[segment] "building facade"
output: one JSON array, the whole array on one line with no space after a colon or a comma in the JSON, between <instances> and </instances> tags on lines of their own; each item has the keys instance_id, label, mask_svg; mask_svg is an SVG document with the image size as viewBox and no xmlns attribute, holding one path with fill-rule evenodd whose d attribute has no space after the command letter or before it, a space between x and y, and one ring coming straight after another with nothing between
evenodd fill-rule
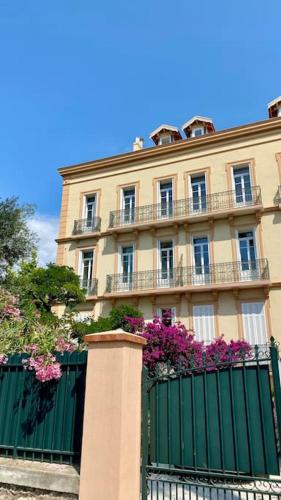
<instances>
[{"instance_id":1,"label":"building facade","mask_svg":"<svg viewBox=\"0 0 281 500\"><path fill-rule=\"evenodd\" d=\"M81 284L87 291L87 301L79 309L81 317L107 315L113 305L124 303L138 306L147 320L170 309L175 320L180 320L194 330L198 339L209 340L223 333L226 338L245 338L254 343L264 343L272 335L281 341L281 128L281 97L269 103L269 119L217 132L211 119L197 115L182 126L183 134L175 126L161 125L150 136L155 145L144 149L142 139L137 137L133 152L59 169L63 182L62 205L57 257L57 264L72 266L81 279Z\"/></svg>"}]
</instances>

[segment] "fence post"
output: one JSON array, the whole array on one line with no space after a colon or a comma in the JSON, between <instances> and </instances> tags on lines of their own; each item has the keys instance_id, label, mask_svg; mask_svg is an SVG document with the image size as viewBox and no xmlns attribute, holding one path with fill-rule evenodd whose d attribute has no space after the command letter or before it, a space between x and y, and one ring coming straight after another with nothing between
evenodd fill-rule
<instances>
[{"instance_id":1,"label":"fence post","mask_svg":"<svg viewBox=\"0 0 281 500\"><path fill-rule=\"evenodd\" d=\"M278 361L279 356L278 355L278 349L274 338L272 336L270 340L271 342L270 349L272 369L273 380L274 392L275 403L277 418L278 427L279 443L281 443L281 392L280 381Z\"/></svg>"},{"instance_id":2,"label":"fence post","mask_svg":"<svg viewBox=\"0 0 281 500\"><path fill-rule=\"evenodd\" d=\"M88 345L88 354L82 447L79 500L92 500L96 499L109 500L139 500L140 494L141 390L142 350L145 341L142 337L127 333L122 330L114 331L88 335L84 338Z\"/></svg>"}]
</instances>

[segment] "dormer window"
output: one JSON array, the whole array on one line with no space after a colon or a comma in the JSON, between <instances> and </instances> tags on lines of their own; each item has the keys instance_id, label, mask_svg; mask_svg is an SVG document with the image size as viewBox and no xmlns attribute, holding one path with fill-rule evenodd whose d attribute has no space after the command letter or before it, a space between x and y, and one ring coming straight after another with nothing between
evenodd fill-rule
<instances>
[{"instance_id":1,"label":"dormer window","mask_svg":"<svg viewBox=\"0 0 281 500\"><path fill-rule=\"evenodd\" d=\"M172 136L170 135L163 135L159 137L159 143L158 143L159 145L170 144L172 141Z\"/></svg>"},{"instance_id":2,"label":"dormer window","mask_svg":"<svg viewBox=\"0 0 281 500\"><path fill-rule=\"evenodd\" d=\"M191 137L198 137L204 135L204 128L202 127L195 127L197 128L193 128L191 133Z\"/></svg>"},{"instance_id":3,"label":"dormer window","mask_svg":"<svg viewBox=\"0 0 281 500\"><path fill-rule=\"evenodd\" d=\"M182 139L182 137L177 127L172 126L170 125L162 124L150 134L150 137L156 146L161 145L166 145L174 142L178 140Z\"/></svg>"},{"instance_id":4,"label":"dormer window","mask_svg":"<svg viewBox=\"0 0 281 500\"><path fill-rule=\"evenodd\" d=\"M268 110L269 118L272 118L281 117L281 96L279 96L268 104Z\"/></svg>"},{"instance_id":5,"label":"dormer window","mask_svg":"<svg viewBox=\"0 0 281 500\"><path fill-rule=\"evenodd\" d=\"M187 121L182 127L182 129L188 139L191 138L199 137L207 134L215 132L215 128L212 119L210 118L205 117L201 116L194 116L194 117Z\"/></svg>"}]
</instances>

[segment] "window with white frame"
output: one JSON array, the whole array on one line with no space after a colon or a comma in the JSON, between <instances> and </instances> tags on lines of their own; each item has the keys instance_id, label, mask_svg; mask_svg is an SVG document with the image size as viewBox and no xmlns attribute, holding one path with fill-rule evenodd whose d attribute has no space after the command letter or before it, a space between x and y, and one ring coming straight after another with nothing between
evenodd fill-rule
<instances>
[{"instance_id":1,"label":"window with white frame","mask_svg":"<svg viewBox=\"0 0 281 500\"><path fill-rule=\"evenodd\" d=\"M92 287L93 273L93 269L94 251L92 250L83 250L81 253L80 275L81 281L81 287L86 289L89 294L90 292Z\"/></svg>"},{"instance_id":2,"label":"window with white frame","mask_svg":"<svg viewBox=\"0 0 281 500\"><path fill-rule=\"evenodd\" d=\"M190 188L192 200L192 211L195 212L199 212L206 211L207 202L206 189L206 178L205 174L201 175L195 175L190 177Z\"/></svg>"},{"instance_id":3,"label":"window with white frame","mask_svg":"<svg viewBox=\"0 0 281 500\"><path fill-rule=\"evenodd\" d=\"M161 135L159 138L159 145L170 144L172 141L172 136L167 134L168 135Z\"/></svg>"},{"instance_id":4,"label":"window with white frame","mask_svg":"<svg viewBox=\"0 0 281 500\"><path fill-rule=\"evenodd\" d=\"M192 313L193 315L193 329L195 333L196 340L201 341L207 342L211 342L215 337L215 329L214 310L214 306L211 304L201 304L199 305L194 305Z\"/></svg>"},{"instance_id":5,"label":"window with white frame","mask_svg":"<svg viewBox=\"0 0 281 500\"><path fill-rule=\"evenodd\" d=\"M204 127L194 127L191 132L191 137L198 137L204 135Z\"/></svg>"},{"instance_id":6,"label":"window with white frame","mask_svg":"<svg viewBox=\"0 0 281 500\"><path fill-rule=\"evenodd\" d=\"M159 265L158 286L163 287L169 287L173 285L174 273L174 243L171 239L170 241L158 241L159 257Z\"/></svg>"},{"instance_id":7,"label":"window with white frame","mask_svg":"<svg viewBox=\"0 0 281 500\"><path fill-rule=\"evenodd\" d=\"M119 285L120 288L126 290L132 286L133 275L134 267L134 245L128 245L126 246L121 246L119 251L120 265L121 279Z\"/></svg>"},{"instance_id":8,"label":"window with white frame","mask_svg":"<svg viewBox=\"0 0 281 500\"><path fill-rule=\"evenodd\" d=\"M252 185L249 165L245 165L237 167L233 167L233 178L235 194L235 199L236 205L244 205L252 202L253 197L252 192Z\"/></svg>"},{"instance_id":9,"label":"window with white frame","mask_svg":"<svg viewBox=\"0 0 281 500\"><path fill-rule=\"evenodd\" d=\"M261 302L249 302L241 303L241 309L243 328L243 335L245 339L252 345L261 345L266 344L268 340L267 331L264 302L260 301Z\"/></svg>"},{"instance_id":10,"label":"window with white frame","mask_svg":"<svg viewBox=\"0 0 281 500\"><path fill-rule=\"evenodd\" d=\"M123 187L122 194L121 207L123 210L123 223L133 223L135 218L135 186L124 188Z\"/></svg>"},{"instance_id":11,"label":"window with white frame","mask_svg":"<svg viewBox=\"0 0 281 500\"><path fill-rule=\"evenodd\" d=\"M160 213L159 215L164 218L171 216L173 212L173 184L172 180L167 180L163 181L159 181L159 187L160 209Z\"/></svg>"},{"instance_id":12,"label":"window with white frame","mask_svg":"<svg viewBox=\"0 0 281 500\"><path fill-rule=\"evenodd\" d=\"M84 213L87 227L91 228L93 226L95 215L96 217L96 194L91 194L93 195L89 195L85 196Z\"/></svg>"},{"instance_id":13,"label":"window with white frame","mask_svg":"<svg viewBox=\"0 0 281 500\"><path fill-rule=\"evenodd\" d=\"M176 307L171 307L169 308L158 308L157 311L157 316L159 316L164 324L167 326L170 326L174 324L176 320Z\"/></svg>"}]
</instances>

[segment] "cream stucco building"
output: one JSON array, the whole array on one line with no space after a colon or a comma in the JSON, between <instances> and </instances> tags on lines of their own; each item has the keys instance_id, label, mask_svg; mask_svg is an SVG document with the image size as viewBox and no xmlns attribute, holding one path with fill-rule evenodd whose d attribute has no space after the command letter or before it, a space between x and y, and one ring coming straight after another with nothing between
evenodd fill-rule
<instances>
[{"instance_id":1,"label":"cream stucco building","mask_svg":"<svg viewBox=\"0 0 281 500\"><path fill-rule=\"evenodd\" d=\"M87 302L80 307L81 316L91 314L95 317L107 314L113 305L126 303L138 306L148 320L170 307L176 320L180 320L195 330L198 338L208 340L222 333L229 338L245 337L252 342L264 343L272 334L281 341L281 171L281 97L268 104L269 119L217 132L210 118L198 116L186 122L180 131L176 126L162 125L151 134L154 147L144 148L142 139L137 137L133 152L59 169L63 182L61 218L57 258L57 263L72 266L81 277L81 285L87 289Z\"/></svg>"}]
</instances>

